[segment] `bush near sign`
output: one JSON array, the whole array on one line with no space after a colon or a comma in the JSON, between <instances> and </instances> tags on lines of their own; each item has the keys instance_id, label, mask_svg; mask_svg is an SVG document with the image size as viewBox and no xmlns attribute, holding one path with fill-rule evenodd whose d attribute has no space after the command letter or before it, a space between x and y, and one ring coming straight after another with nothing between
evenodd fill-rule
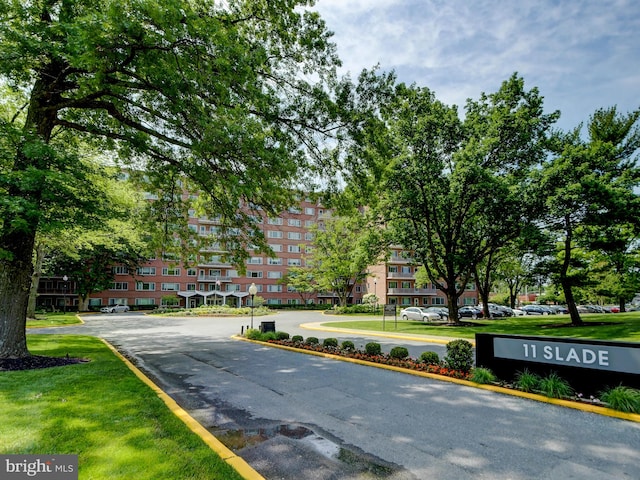
<instances>
[{"instance_id":1,"label":"bush near sign","mask_svg":"<svg viewBox=\"0 0 640 480\"><path fill-rule=\"evenodd\" d=\"M578 393L598 395L602 390L622 384L629 387L640 388L640 343L627 342L590 341L579 339L562 339L555 337L525 336L491 334L476 334L476 365L490 369L501 379L510 381L520 372L526 370L544 376L554 372L566 380Z\"/></svg>"}]
</instances>

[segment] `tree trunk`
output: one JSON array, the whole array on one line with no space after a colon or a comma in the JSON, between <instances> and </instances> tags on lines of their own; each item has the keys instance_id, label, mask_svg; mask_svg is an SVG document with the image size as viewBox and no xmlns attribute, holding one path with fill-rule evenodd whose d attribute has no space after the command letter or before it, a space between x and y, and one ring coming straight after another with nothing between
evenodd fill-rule
<instances>
[{"instance_id":1,"label":"tree trunk","mask_svg":"<svg viewBox=\"0 0 640 480\"><path fill-rule=\"evenodd\" d=\"M27 311L31 281L31 275L33 270L32 255L35 239L35 230L31 233L12 233L0 235L0 248L7 250L10 258L4 256L0 261L0 358L21 358L30 356L26 342L26 325Z\"/></svg>"},{"instance_id":2,"label":"tree trunk","mask_svg":"<svg viewBox=\"0 0 640 480\"><path fill-rule=\"evenodd\" d=\"M11 184L8 189L8 198L18 199L22 209L11 210L3 220L5 228L0 232L0 358L20 358L30 356L26 343L26 322L33 267L33 253L40 214L41 192L36 186ZM47 65L34 84L24 127L25 143L17 147L11 173L18 177L31 169L46 171L49 167L48 153L40 147L49 142L56 114L55 110L46 108L60 98L59 92L52 93L51 79L59 76L62 67L55 61Z\"/></svg>"},{"instance_id":3,"label":"tree trunk","mask_svg":"<svg viewBox=\"0 0 640 480\"><path fill-rule=\"evenodd\" d=\"M564 243L564 259L561 268L559 280L562 286L570 316L572 325L579 326L584 324L580 316L575 303L575 299L573 295L571 282L568 276L568 272L571 261L572 233L572 226L570 217L567 213L565 216L565 227L566 235Z\"/></svg>"},{"instance_id":4,"label":"tree trunk","mask_svg":"<svg viewBox=\"0 0 640 480\"><path fill-rule=\"evenodd\" d=\"M27 314L27 318L36 318L36 311L37 293L39 285L39 281L41 277L43 260L44 260L44 247L41 242L38 242L35 251L36 256L35 259L34 271L31 277L31 285L28 303Z\"/></svg>"}]
</instances>

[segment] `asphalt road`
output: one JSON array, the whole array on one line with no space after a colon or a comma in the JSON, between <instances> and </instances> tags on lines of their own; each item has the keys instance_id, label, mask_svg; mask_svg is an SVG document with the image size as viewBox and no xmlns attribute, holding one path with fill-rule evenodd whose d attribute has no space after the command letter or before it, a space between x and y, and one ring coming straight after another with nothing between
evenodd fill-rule
<instances>
[{"instance_id":1,"label":"asphalt road","mask_svg":"<svg viewBox=\"0 0 640 480\"><path fill-rule=\"evenodd\" d=\"M267 479L325 480L406 479L513 479L549 479L612 480L640 478L640 424L436 380L281 350L229 338L251 322L246 318L157 318L132 313L85 316L86 325L56 329L56 333L68 332L101 336L129 357L186 410ZM396 345L406 345L413 357L429 349L444 356L444 345L306 330L298 325L328 320L317 313L290 312L273 315L277 329L293 334L353 341L358 347L374 340L382 344L385 351Z\"/></svg>"}]
</instances>

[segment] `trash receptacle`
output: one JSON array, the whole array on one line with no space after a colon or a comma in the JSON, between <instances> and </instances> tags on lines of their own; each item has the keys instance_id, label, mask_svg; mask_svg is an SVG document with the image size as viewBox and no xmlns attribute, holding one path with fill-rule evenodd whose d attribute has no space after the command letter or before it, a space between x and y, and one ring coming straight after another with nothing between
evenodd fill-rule
<instances>
[{"instance_id":1,"label":"trash receptacle","mask_svg":"<svg viewBox=\"0 0 640 480\"><path fill-rule=\"evenodd\" d=\"M267 322L261 322L260 326L260 330L262 333L269 332L275 332L276 330L275 321L269 321Z\"/></svg>"}]
</instances>

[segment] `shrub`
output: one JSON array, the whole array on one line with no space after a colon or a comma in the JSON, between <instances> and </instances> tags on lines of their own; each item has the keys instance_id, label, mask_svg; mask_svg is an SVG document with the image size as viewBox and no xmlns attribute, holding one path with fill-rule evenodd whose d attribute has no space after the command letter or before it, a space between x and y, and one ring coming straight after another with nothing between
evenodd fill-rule
<instances>
[{"instance_id":1,"label":"shrub","mask_svg":"<svg viewBox=\"0 0 640 480\"><path fill-rule=\"evenodd\" d=\"M319 344L319 339L316 337L309 336L305 341L305 343L311 345L315 345Z\"/></svg>"},{"instance_id":2,"label":"shrub","mask_svg":"<svg viewBox=\"0 0 640 480\"><path fill-rule=\"evenodd\" d=\"M410 355L406 347L397 346L392 348L389 355L392 358L400 359L401 360L406 358Z\"/></svg>"},{"instance_id":3,"label":"shrub","mask_svg":"<svg viewBox=\"0 0 640 480\"><path fill-rule=\"evenodd\" d=\"M299 335L294 335L291 339L293 343L303 343L304 339L303 336Z\"/></svg>"},{"instance_id":4,"label":"shrub","mask_svg":"<svg viewBox=\"0 0 640 480\"><path fill-rule=\"evenodd\" d=\"M496 377L490 369L479 367L472 369L470 380L473 382L480 384L488 384L496 381Z\"/></svg>"},{"instance_id":5,"label":"shrub","mask_svg":"<svg viewBox=\"0 0 640 480\"><path fill-rule=\"evenodd\" d=\"M627 387L621 385L604 392L600 393L601 400L605 402L613 409L628 413L640 413L640 390Z\"/></svg>"},{"instance_id":6,"label":"shrub","mask_svg":"<svg viewBox=\"0 0 640 480\"><path fill-rule=\"evenodd\" d=\"M276 340L277 338L276 332L270 332L272 331L268 332L265 332L261 334L261 340L264 341Z\"/></svg>"},{"instance_id":7,"label":"shrub","mask_svg":"<svg viewBox=\"0 0 640 480\"><path fill-rule=\"evenodd\" d=\"M338 347L338 340L335 338L327 338L323 340L323 346L326 347Z\"/></svg>"},{"instance_id":8,"label":"shrub","mask_svg":"<svg viewBox=\"0 0 640 480\"><path fill-rule=\"evenodd\" d=\"M261 340L262 336L262 333L257 329L247 329L245 334L246 338L253 340Z\"/></svg>"},{"instance_id":9,"label":"shrub","mask_svg":"<svg viewBox=\"0 0 640 480\"><path fill-rule=\"evenodd\" d=\"M539 388L540 378L539 376L531 372L527 368L522 372L518 372L515 379L515 384L518 389L525 392L533 392Z\"/></svg>"},{"instance_id":10,"label":"shrub","mask_svg":"<svg viewBox=\"0 0 640 480\"><path fill-rule=\"evenodd\" d=\"M290 336L287 332L277 331L276 333L275 331L276 338L279 340L286 340L290 338Z\"/></svg>"},{"instance_id":11,"label":"shrub","mask_svg":"<svg viewBox=\"0 0 640 480\"><path fill-rule=\"evenodd\" d=\"M420 360L423 362L428 365L438 365L440 364L440 360L439 356L436 352L430 351L424 351L420 356Z\"/></svg>"},{"instance_id":12,"label":"shrub","mask_svg":"<svg viewBox=\"0 0 640 480\"><path fill-rule=\"evenodd\" d=\"M346 340L348 341L342 341L341 348L342 350L351 351L355 350L355 344L351 341Z\"/></svg>"},{"instance_id":13,"label":"shrub","mask_svg":"<svg viewBox=\"0 0 640 480\"><path fill-rule=\"evenodd\" d=\"M545 395L552 398L565 398L571 396L573 392L573 390L567 381L560 377L554 372L548 375L548 376L541 379L539 383L539 390Z\"/></svg>"},{"instance_id":14,"label":"shrub","mask_svg":"<svg viewBox=\"0 0 640 480\"><path fill-rule=\"evenodd\" d=\"M446 346L447 354L445 358L445 362L449 368L467 373L470 371L473 365L473 346L469 341L460 339L449 342Z\"/></svg>"},{"instance_id":15,"label":"shrub","mask_svg":"<svg viewBox=\"0 0 640 480\"><path fill-rule=\"evenodd\" d=\"M374 342L370 342L365 345L365 350L367 354L372 355L380 355L382 351L381 349L381 345L378 343Z\"/></svg>"}]
</instances>

